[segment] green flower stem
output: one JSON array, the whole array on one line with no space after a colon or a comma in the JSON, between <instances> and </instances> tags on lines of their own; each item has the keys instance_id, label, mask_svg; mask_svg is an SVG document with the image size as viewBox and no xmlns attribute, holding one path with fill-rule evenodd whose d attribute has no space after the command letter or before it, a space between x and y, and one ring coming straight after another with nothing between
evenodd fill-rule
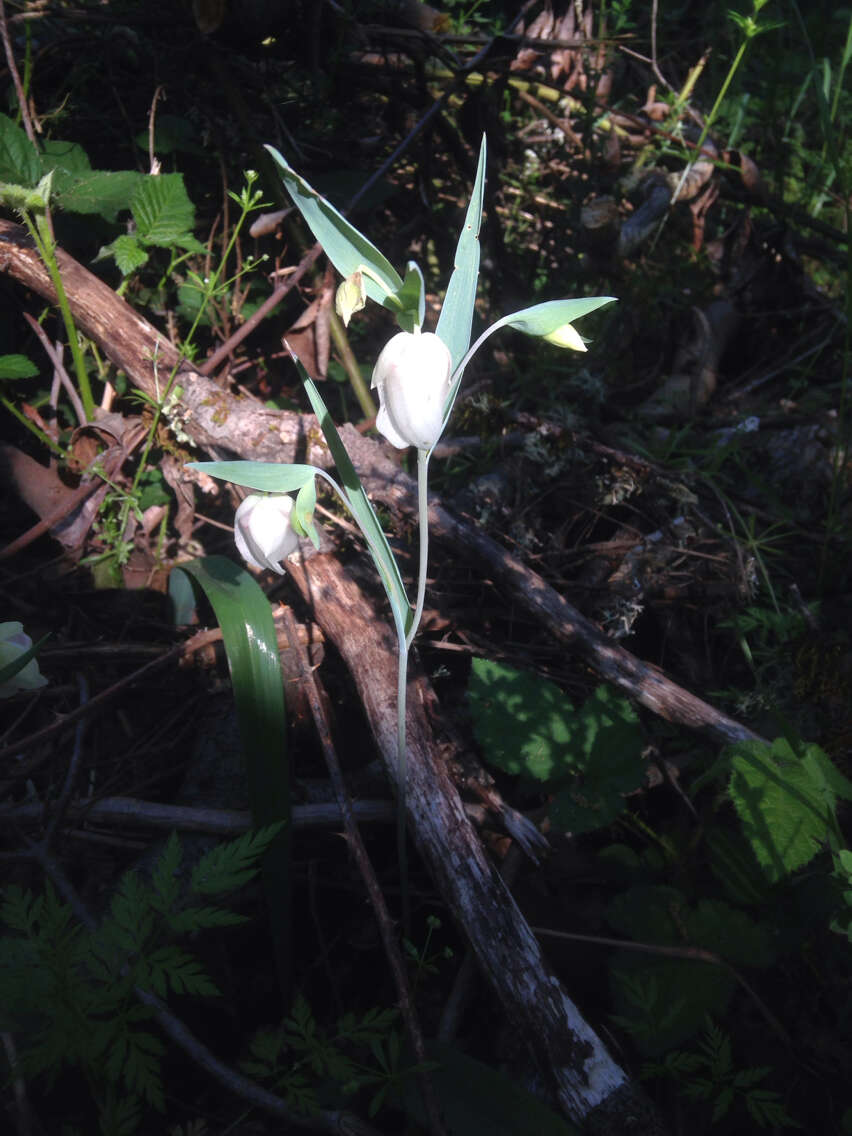
<instances>
[{"instance_id":1,"label":"green flower stem","mask_svg":"<svg viewBox=\"0 0 852 1136\"><path fill-rule=\"evenodd\" d=\"M376 406L362 375L357 361L341 321L335 312L330 312L329 328L331 336L340 355L342 364L349 378L352 387L362 411L367 418L375 418L377 411Z\"/></svg>"},{"instance_id":2,"label":"green flower stem","mask_svg":"<svg viewBox=\"0 0 852 1136\"><path fill-rule=\"evenodd\" d=\"M397 709L398 784L397 789L398 800L397 809L397 851L399 868L403 934L409 935L411 918L406 835L407 783L407 744L406 721L407 693L408 645L400 637L398 659Z\"/></svg>"},{"instance_id":3,"label":"green flower stem","mask_svg":"<svg viewBox=\"0 0 852 1136\"><path fill-rule=\"evenodd\" d=\"M46 217L37 217L34 223L28 212L22 212L23 219L43 261L47 268L56 292L57 301L64 323L73 359L80 396L87 420L91 421L94 416L95 404L76 328L61 277L55 253L55 245L49 229Z\"/></svg>"},{"instance_id":4,"label":"green flower stem","mask_svg":"<svg viewBox=\"0 0 852 1136\"><path fill-rule=\"evenodd\" d=\"M419 557L418 584L415 609L412 621L406 637L406 649L410 646L419 626L422 615L425 597L428 555L428 464L431 451L418 450L418 509L419 531Z\"/></svg>"}]
</instances>

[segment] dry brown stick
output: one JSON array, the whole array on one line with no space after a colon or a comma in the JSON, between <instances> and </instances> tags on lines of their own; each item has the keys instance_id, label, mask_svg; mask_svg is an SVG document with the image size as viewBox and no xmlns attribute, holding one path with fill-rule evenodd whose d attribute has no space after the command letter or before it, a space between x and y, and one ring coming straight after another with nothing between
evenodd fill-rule
<instances>
[{"instance_id":1,"label":"dry brown stick","mask_svg":"<svg viewBox=\"0 0 852 1136\"><path fill-rule=\"evenodd\" d=\"M4 0L0 0L0 36L2 40L7 64L13 83L23 123L28 137L33 146L37 145L29 108L14 56L9 35Z\"/></svg>"},{"instance_id":2,"label":"dry brown stick","mask_svg":"<svg viewBox=\"0 0 852 1136\"><path fill-rule=\"evenodd\" d=\"M418 1062L425 1065L427 1057L422 1033L406 975L405 966L397 941L395 928L373 867L359 831L332 738L330 726L318 686L318 680L308 661L305 649L300 642L291 609L284 606L282 619L289 642L297 661L300 680L307 697L332 784L343 819L347 841L362 877L378 924L384 950L391 969L400 1009ZM445 1131L431 1078L426 1069L417 1074L432 1136L443 1136Z\"/></svg>"},{"instance_id":3,"label":"dry brown stick","mask_svg":"<svg viewBox=\"0 0 852 1136\"><path fill-rule=\"evenodd\" d=\"M93 712L125 688L140 680L144 676L179 656L184 650L184 644L178 644L166 650L157 658L119 680L74 710L62 716L51 724L20 740L0 750L0 763L15 758L24 751L32 748L77 721ZM51 755L49 749L26 763L15 767L12 776L17 780L28 776Z\"/></svg>"},{"instance_id":4,"label":"dry brown stick","mask_svg":"<svg viewBox=\"0 0 852 1136\"><path fill-rule=\"evenodd\" d=\"M561 1107L574 1122L586 1124L590 1132L623 1132L627 1114L641 1119L631 1131L645 1136L662 1131L652 1109L579 1012L543 956L538 943L469 822L456 789L443 762L437 759L438 747L424 707L434 699L429 683L421 677L410 681L407 715L408 766L405 796L410 829L419 852L452 913L466 933L482 969L505 1008L510 1021L531 1046L552 1081ZM285 565L306 600L314 604L316 618L328 638L334 643L352 675L389 777L395 782L398 774L396 721L397 647L394 635L335 556L320 553Z\"/></svg>"},{"instance_id":5,"label":"dry brown stick","mask_svg":"<svg viewBox=\"0 0 852 1136\"><path fill-rule=\"evenodd\" d=\"M241 835L252 827L252 819L248 810L224 809L201 806L175 805L132 797L115 796L98 799L83 798L69 803L66 814L66 822L108 824L168 831L175 830L225 836ZM292 828L297 831L339 827L342 819L339 805L333 801L292 805ZM395 824L397 814L396 805L391 799L364 799L352 802L354 817L359 824L378 823ZM0 803L0 823L14 823L21 826L29 826L44 822L45 804L37 799L14 803ZM484 806L466 803L464 808L473 823L480 824L484 822L487 812Z\"/></svg>"}]
</instances>

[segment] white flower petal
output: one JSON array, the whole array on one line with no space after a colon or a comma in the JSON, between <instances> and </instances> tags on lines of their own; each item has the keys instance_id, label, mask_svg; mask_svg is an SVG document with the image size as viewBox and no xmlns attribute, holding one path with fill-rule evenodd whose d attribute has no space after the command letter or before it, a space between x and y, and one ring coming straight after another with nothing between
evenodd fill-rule
<instances>
[{"instance_id":1,"label":"white flower petal","mask_svg":"<svg viewBox=\"0 0 852 1136\"><path fill-rule=\"evenodd\" d=\"M428 449L437 442L442 430L444 407L450 388L451 357L448 348L435 333L419 333L399 332L386 344L378 359L373 373L372 386L378 389L380 408L377 418L377 429L397 448L413 445L420 449Z\"/></svg>"},{"instance_id":2,"label":"white flower petal","mask_svg":"<svg viewBox=\"0 0 852 1136\"><path fill-rule=\"evenodd\" d=\"M291 495L267 496L250 495L241 503L236 512L234 522L235 543L240 554L247 563L258 569L268 569L283 575L282 561L298 548L298 537L291 527L290 518L294 504Z\"/></svg>"}]
</instances>

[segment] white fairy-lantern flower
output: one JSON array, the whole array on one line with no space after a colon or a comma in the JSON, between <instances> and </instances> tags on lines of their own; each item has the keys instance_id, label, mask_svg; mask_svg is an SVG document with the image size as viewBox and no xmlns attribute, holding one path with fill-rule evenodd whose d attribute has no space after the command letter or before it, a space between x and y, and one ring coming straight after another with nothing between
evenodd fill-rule
<instances>
[{"instance_id":1,"label":"white fairy-lantern flower","mask_svg":"<svg viewBox=\"0 0 852 1136\"><path fill-rule=\"evenodd\" d=\"M270 496L250 495L243 500L237 509L234 521L234 536L239 553L248 564L259 569L269 569L279 574L284 572L281 562L298 548L298 537L291 524L291 515L294 505L293 499L290 495Z\"/></svg>"},{"instance_id":2,"label":"white fairy-lantern flower","mask_svg":"<svg viewBox=\"0 0 852 1136\"><path fill-rule=\"evenodd\" d=\"M377 389L380 403L375 427L396 448L416 447L428 451L438 440L443 428L445 404L450 392L451 356L446 344L434 333L400 332L390 339L379 356L373 372L372 387Z\"/></svg>"}]
</instances>

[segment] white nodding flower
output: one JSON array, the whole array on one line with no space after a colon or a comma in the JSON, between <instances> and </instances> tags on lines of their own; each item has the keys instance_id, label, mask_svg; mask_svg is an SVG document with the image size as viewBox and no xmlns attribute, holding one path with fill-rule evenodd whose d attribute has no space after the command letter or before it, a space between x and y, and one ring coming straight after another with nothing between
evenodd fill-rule
<instances>
[{"instance_id":1,"label":"white nodding flower","mask_svg":"<svg viewBox=\"0 0 852 1136\"><path fill-rule=\"evenodd\" d=\"M0 669L12 663L32 647L32 639L24 632L21 622L12 622L0 623ZM47 685L47 679L41 675L37 661L34 657L10 678L0 684L0 698L10 697L22 691L35 690Z\"/></svg>"},{"instance_id":2,"label":"white nodding flower","mask_svg":"<svg viewBox=\"0 0 852 1136\"><path fill-rule=\"evenodd\" d=\"M234 521L234 533L238 552L248 564L259 569L269 569L279 574L284 572L281 562L298 548L298 537L292 527L290 517L295 503L290 495L272 496L250 495L244 499L237 509Z\"/></svg>"},{"instance_id":3,"label":"white nodding flower","mask_svg":"<svg viewBox=\"0 0 852 1136\"><path fill-rule=\"evenodd\" d=\"M373 371L372 386L378 390L380 406L376 421L377 430L396 448L416 447L428 451L438 440L443 429L444 407L450 391L451 355L445 343L435 333L401 332L390 339L380 354Z\"/></svg>"}]
</instances>

